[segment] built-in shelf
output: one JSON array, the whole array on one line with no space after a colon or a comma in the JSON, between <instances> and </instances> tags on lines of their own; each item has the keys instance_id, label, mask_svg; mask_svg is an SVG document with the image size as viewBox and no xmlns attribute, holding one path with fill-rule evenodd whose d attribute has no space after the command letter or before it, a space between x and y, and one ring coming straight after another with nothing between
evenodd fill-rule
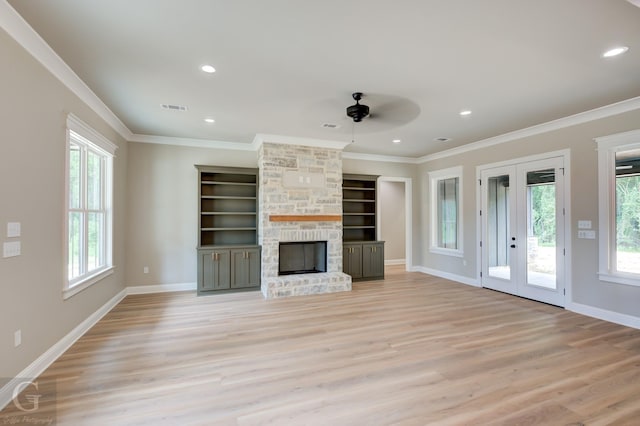
<instances>
[{"instance_id":1,"label":"built-in shelf","mask_svg":"<svg viewBox=\"0 0 640 426\"><path fill-rule=\"evenodd\" d=\"M363 175L356 175L344 174L343 179L342 193L343 197L342 203L343 209L343 241L347 242L366 241L375 241L377 236L376 233L376 188L377 176Z\"/></svg>"},{"instance_id":2,"label":"built-in shelf","mask_svg":"<svg viewBox=\"0 0 640 426\"><path fill-rule=\"evenodd\" d=\"M207 294L231 291L258 290L260 285L260 266L261 262L260 249L257 245L258 223L258 169L205 166L196 166L199 175L198 184L199 188L198 209L198 294Z\"/></svg>"}]
</instances>

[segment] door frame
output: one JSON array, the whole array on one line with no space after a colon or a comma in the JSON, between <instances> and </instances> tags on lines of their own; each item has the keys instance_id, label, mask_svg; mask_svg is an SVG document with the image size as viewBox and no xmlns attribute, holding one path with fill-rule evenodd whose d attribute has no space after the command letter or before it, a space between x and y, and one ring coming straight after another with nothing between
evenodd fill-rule
<instances>
[{"instance_id":1,"label":"door frame","mask_svg":"<svg viewBox=\"0 0 640 426\"><path fill-rule=\"evenodd\" d=\"M565 299L564 310L573 303L572 292L572 243L571 194L570 149L562 149L564 150L553 151L486 164L476 166L476 275L478 282L478 286L482 288L482 250L480 246L482 239L482 217L479 215L482 208L482 197L481 186L479 185L482 171L488 169L506 166L512 166L522 163L548 159L556 157L562 157L564 168L564 189L563 193L564 201L564 242L565 252L563 270L564 268Z\"/></svg>"},{"instance_id":2,"label":"door frame","mask_svg":"<svg viewBox=\"0 0 640 426\"><path fill-rule=\"evenodd\" d=\"M399 182L404 183L405 213L405 271L413 271L412 240L413 235L412 232L413 227L412 218L412 199L413 195L412 188L412 178L381 176L377 180L376 192L380 195L380 186L381 182ZM377 240L382 240L381 232L382 214L381 203L384 201L379 198L381 197L376 197L377 224L376 222L377 235L376 236Z\"/></svg>"}]
</instances>

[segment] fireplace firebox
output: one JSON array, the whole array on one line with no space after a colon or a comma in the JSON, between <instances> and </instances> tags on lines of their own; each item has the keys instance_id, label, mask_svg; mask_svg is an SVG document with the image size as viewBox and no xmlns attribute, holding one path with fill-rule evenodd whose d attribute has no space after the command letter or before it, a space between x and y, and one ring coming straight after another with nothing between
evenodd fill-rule
<instances>
[{"instance_id":1,"label":"fireplace firebox","mask_svg":"<svg viewBox=\"0 0 640 426\"><path fill-rule=\"evenodd\" d=\"M279 263L278 276L286 275L318 273L327 272L327 241L305 241L303 242L279 242Z\"/></svg>"}]
</instances>

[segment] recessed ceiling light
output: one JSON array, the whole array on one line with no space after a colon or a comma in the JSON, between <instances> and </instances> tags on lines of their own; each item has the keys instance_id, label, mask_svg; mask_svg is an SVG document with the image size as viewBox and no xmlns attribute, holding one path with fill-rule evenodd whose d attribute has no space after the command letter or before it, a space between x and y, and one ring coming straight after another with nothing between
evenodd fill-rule
<instances>
[{"instance_id":1,"label":"recessed ceiling light","mask_svg":"<svg viewBox=\"0 0 640 426\"><path fill-rule=\"evenodd\" d=\"M212 118L205 118L204 121L208 123L213 123L216 121Z\"/></svg>"},{"instance_id":2,"label":"recessed ceiling light","mask_svg":"<svg viewBox=\"0 0 640 426\"><path fill-rule=\"evenodd\" d=\"M434 141L439 142L447 142L451 140L451 138L443 137L438 137L434 139Z\"/></svg>"},{"instance_id":3,"label":"recessed ceiling light","mask_svg":"<svg viewBox=\"0 0 640 426\"><path fill-rule=\"evenodd\" d=\"M207 73L213 73L216 71L214 67L210 65L202 65L201 68L201 70Z\"/></svg>"},{"instance_id":4,"label":"recessed ceiling light","mask_svg":"<svg viewBox=\"0 0 640 426\"><path fill-rule=\"evenodd\" d=\"M401 140L399 139L395 139L391 141L396 144L402 143L401 142Z\"/></svg>"},{"instance_id":5,"label":"recessed ceiling light","mask_svg":"<svg viewBox=\"0 0 640 426\"><path fill-rule=\"evenodd\" d=\"M607 58L617 56L626 52L629 48L625 46L619 46L606 51L602 55L602 57Z\"/></svg>"},{"instance_id":6,"label":"recessed ceiling light","mask_svg":"<svg viewBox=\"0 0 640 426\"><path fill-rule=\"evenodd\" d=\"M470 110L463 110L458 113L462 116L467 116L471 114L473 112Z\"/></svg>"}]
</instances>

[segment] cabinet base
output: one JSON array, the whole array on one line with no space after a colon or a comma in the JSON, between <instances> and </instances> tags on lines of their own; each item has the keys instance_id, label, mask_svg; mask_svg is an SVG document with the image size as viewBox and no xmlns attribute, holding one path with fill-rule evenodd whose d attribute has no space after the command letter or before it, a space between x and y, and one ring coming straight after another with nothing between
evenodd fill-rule
<instances>
[{"instance_id":1,"label":"cabinet base","mask_svg":"<svg viewBox=\"0 0 640 426\"><path fill-rule=\"evenodd\" d=\"M197 290L197 296L204 296L220 294L235 293L241 292L256 291L260 291L260 286L256 287L251 287L232 289L210 290Z\"/></svg>"}]
</instances>

